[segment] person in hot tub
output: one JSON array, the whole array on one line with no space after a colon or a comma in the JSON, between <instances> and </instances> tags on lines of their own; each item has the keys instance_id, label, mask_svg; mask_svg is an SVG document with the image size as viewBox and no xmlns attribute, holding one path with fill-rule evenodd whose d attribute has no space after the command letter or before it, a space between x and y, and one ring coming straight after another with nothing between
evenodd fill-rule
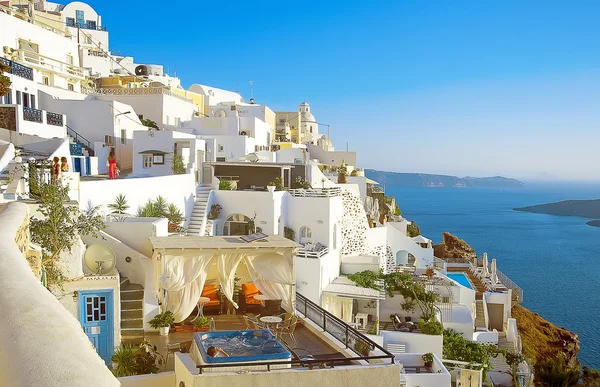
<instances>
[{"instance_id":1,"label":"person in hot tub","mask_svg":"<svg viewBox=\"0 0 600 387\"><path fill-rule=\"evenodd\" d=\"M207 348L207 354L212 357L229 357L230 355L221 348L219 347L211 346Z\"/></svg>"}]
</instances>

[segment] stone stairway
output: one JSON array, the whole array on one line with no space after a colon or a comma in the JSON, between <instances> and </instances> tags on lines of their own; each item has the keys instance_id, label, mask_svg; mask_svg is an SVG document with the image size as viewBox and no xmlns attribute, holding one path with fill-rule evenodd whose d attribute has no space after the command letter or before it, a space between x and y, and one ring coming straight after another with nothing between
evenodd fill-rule
<instances>
[{"instance_id":1,"label":"stone stairway","mask_svg":"<svg viewBox=\"0 0 600 387\"><path fill-rule=\"evenodd\" d=\"M125 277L121 277L120 298L121 296L121 334L123 338L139 337L144 335L143 324L143 307L144 289L142 285L130 283L129 279Z\"/></svg>"},{"instance_id":2,"label":"stone stairway","mask_svg":"<svg viewBox=\"0 0 600 387\"><path fill-rule=\"evenodd\" d=\"M188 235L203 235L206 227L208 211L207 206L212 186L209 184L199 184L197 186L196 199L192 213L190 218L190 222L188 228Z\"/></svg>"},{"instance_id":3,"label":"stone stairway","mask_svg":"<svg viewBox=\"0 0 600 387\"><path fill-rule=\"evenodd\" d=\"M484 305L482 300L477 300L475 301L476 305L476 313L475 326L476 330L479 329L487 330L487 327L485 321L484 309Z\"/></svg>"}]
</instances>

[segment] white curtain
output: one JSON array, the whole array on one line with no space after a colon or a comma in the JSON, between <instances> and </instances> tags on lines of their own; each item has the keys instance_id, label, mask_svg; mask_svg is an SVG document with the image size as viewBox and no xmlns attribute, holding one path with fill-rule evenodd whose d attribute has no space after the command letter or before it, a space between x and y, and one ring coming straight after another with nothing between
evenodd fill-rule
<instances>
[{"instance_id":1,"label":"white curtain","mask_svg":"<svg viewBox=\"0 0 600 387\"><path fill-rule=\"evenodd\" d=\"M196 306L208 274L208 268L215 254L215 251L197 250L193 250L189 252L184 251L176 254L163 254L164 264L164 269L163 276L164 282L162 285L166 293L166 310L170 310L174 314L175 322L180 322L190 315Z\"/></svg>"},{"instance_id":2,"label":"white curtain","mask_svg":"<svg viewBox=\"0 0 600 387\"><path fill-rule=\"evenodd\" d=\"M352 312L353 306L353 298L341 297L342 310L342 314L341 319L347 323L351 323L352 321L353 316Z\"/></svg>"},{"instance_id":3,"label":"white curtain","mask_svg":"<svg viewBox=\"0 0 600 387\"><path fill-rule=\"evenodd\" d=\"M335 295L333 295L326 293L322 293L322 307L327 311L337 317L342 319L342 305L341 298Z\"/></svg>"},{"instance_id":4,"label":"white curtain","mask_svg":"<svg viewBox=\"0 0 600 387\"><path fill-rule=\"evenodd\" d=\"M221 290L225 296L237 310L238 304L233 301L234 284L235 276L237 268L243 257L243 253L235 252L230 252L226 253L222 252L217 255L217 267L219 275L219 281L221 288Z\"/></svg>"},{"instance_id":5,"label":"white curtain","mask_svg":"<svg viewBox=\"0 0 600 387\"><path fill-rule=\"evenodd\" d=\"M295 308L295 302L292 289L294 285L293 280L293 268L287 257L283 255L275 253L266 253L255 256L246 256L245 260L250 276L260 292L271 299L281 299L283 308L290 312L294 312Z\"/></svg>"}]
</instances>

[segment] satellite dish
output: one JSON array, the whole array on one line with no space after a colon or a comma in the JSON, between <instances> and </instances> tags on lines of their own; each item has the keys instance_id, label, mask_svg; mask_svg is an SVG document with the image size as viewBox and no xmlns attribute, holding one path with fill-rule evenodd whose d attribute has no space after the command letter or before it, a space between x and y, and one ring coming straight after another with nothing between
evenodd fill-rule
<instances>
[{"instance_id":1,"label":"satellite dish","mask_svg":"<svg viewBox=\"0 0 600 387\"><path fill-rule=\"evenodd\" d=\"M90 245L86 250L84 256L84 263L93 274L100 275L107 274L112 271L115 266L116 261L116 257L112 249L105 244L98 243Z\"/></svg>"}]
</instances>

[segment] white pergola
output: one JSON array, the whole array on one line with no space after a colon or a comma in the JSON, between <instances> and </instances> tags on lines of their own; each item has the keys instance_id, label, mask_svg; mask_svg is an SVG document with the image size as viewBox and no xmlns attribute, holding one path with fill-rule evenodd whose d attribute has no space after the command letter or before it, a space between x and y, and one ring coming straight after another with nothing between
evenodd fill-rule
<instances>
[{"instance_id":1,"label":"white pergola","mask_svg":"<svg viewBox=\"0 0 600 387\"><path fill-rule=\"evenodd\" d=\"M192 312L202 292L208 273L209 264L216 263L218 271L218 280L222 292L236 309L237 305L233 300L234 279L237 267L243 260L254 283L261 292L271 299L281 299L283 308L291 312L295 311L295 257L298 244L281 236L269 236L265 239L247 243L237 236L218 236L214 237L194 236L167 236L165 237L149 237L153 247L152 261L154 268L154 278L157 289L163 289L159 293L159 300L165 309L172 311L177 322L182 321Z\"/></svg>"}]
</instances>

